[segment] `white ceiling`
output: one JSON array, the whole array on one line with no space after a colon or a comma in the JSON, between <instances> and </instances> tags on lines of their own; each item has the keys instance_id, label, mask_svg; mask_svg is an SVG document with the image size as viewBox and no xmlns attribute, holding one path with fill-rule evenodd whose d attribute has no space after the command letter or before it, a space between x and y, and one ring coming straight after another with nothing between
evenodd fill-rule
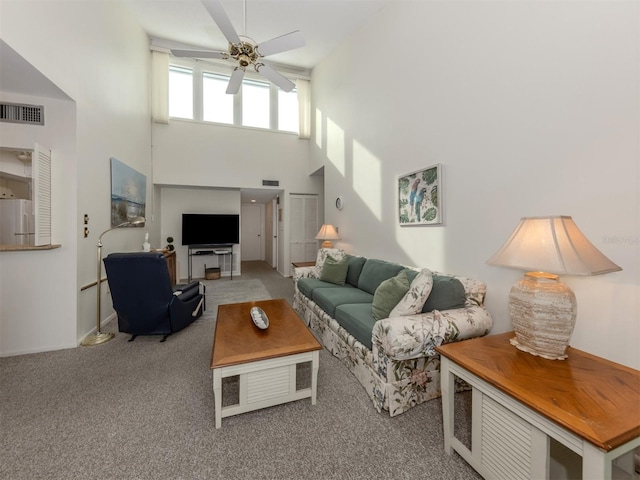
<instances>
[{"instance_id":1,"label":"white ceiling","mask_svg":"<svg viewBox=\"0 0 640 480\"><path fill-rule=\"evenodd\" d=\"M381 8L394 0L245 0L220 0L237 33L247 35L258 43L297 30L302 32L306 41L306 46L298 49L267 57L267 61L280 65L310 70L364 24L371 20ZM176 43L215 50L226 51L228 43L200 0L123 0L150 37ZM241 200L243 204L253 202L263 204L275 197L281 190L272 189L241 189ZM243 9L246 4L246 30L244 32Z\"/></svg>"},{"instance_id":2,"label":"white ceiling","mask_svg":"<svg viewBox=\"0 0 640 480\"><path fill-rule=\"evenodd\" d=\"M394 0L245 0L222 0L222 4L236 31L254 39L258 44L275 37L297 30L302 31L307 45L298 49L267 57L267 61L280 65L310 70L354 32L374 17L378 11ZM215 23L199 0L120 0L132 13L150 37L187 45L217 50L227 50L227 42ZM0 39L0 87L3 91L51 98L70 99L64 93ZM276 189L242 189L241 194L242 203L249 203L252 199L261 204L275 197L280 191ZM246 31L244 31L243 9L246 4Z\"/></svg>"},{"instance_id":3,"label":"white ceiling","mask_svg":"<svg viewBox=\"0 0 640 480\"><path fill-rule=\"evenodd\" d=\"M306 46L298 49L267 57L273 63L307 69L311 69L355 31L372 18L384 6L393 0L245 0L221 0L222 5L237 33L246 35L259 43L299 29L306 39ZM122 0L129 7L147 33L152 37L210 49L226 51L228 43L205 8L199 0ZM246 5L246 33L243 24L243 5Z\"/></svg>"},{"instance_id":4,"label":"white ceiling","mask_svg":"<svg viewBox=\"0 0 640 480\"><path fill-rule=\"evenodd\" d=\"M52 82L42 74L7 44L0 39L0 90L6 92L60 99L69 100L69 97Z\"/></svg>"}]
</instances>

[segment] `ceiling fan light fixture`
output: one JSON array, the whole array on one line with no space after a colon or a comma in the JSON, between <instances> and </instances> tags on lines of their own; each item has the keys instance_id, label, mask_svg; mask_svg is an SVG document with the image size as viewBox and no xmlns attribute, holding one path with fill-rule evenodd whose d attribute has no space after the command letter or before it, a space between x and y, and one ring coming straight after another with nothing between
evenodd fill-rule
<instances>
[{"instance_id":1,"label":"ceiling fan light fixture","mask_svg":"<svg viewBox=\"0 0 640 480\"><path fill-rule=\"evenodd\" d=\"M226 93L233 94L238 92L245 72L245 68L251 65L255 70L284 91L289 92L294 88L295 84L269 66L260 62L261 58L304 46L305 41L301 31L294 31L259 44L249 37L242 35L238 35L224 9L220 0L201 0L210 15L228 41L228 52L197 50L185 50L171 49L174 55L180 57L233 59L239 64L233 72L228 85ZM246 0L243 1L243 18L246 29Z\"/></svg>"}]
</instances>

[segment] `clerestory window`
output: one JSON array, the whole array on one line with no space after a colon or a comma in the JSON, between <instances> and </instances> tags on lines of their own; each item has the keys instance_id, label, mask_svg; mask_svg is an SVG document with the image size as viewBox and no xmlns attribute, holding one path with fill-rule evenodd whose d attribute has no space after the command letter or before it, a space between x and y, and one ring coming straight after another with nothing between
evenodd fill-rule
<instances>
[{"instance_id":1,"label":"clerestory window","mask_svg":"<svg viewBox=\"0 0 640 480\"><path fill-rule=\"evenodd\" d=\"M207 70L199 66L193 67L171 64L169 68L169 117L265 129L299 133L299 109L297 89L285 92L266 81L245 76L239 93L235 95L225 94L230 74Z\"/></svg>"}]
</instances>

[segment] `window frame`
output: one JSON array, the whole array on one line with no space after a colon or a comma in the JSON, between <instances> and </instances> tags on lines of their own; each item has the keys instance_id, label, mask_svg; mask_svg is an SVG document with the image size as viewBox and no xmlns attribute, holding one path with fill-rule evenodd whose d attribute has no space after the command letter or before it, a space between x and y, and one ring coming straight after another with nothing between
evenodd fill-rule
<instances>
[{"instance_id":1,"label":"window frame","mask_svg":"<svg viewBox=\"0 0 640 480\"><path fill-rule=\"evenodd\" d=\"M204 108L203 104L204 94L204 75L209 74L220 76L230 77L232 70L231 66L202 61L198 61L170 57L169 68L186 68L192 70L193 88L193 119L169 116L171 120L189 121L223 126L272 131L285 134L299 135L299 128L295 131L279 129L279 110L278 94L279 88L253 71L247 70L245 74L245 79L254 82L263 83L269 87L269 127L260 127L243 125L242 111L243 107L243 100L242 87L237 95L233 95L233 123L226 123L204 120ZM289 76L293 81L298 76Z\"/></svg>"}]
</instances>

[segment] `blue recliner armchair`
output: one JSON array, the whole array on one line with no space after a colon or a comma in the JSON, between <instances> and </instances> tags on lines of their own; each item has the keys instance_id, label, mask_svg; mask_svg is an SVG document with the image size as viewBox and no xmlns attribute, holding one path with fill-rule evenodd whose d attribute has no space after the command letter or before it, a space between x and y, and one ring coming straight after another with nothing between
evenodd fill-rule
<instances>
[{"instance_id":1,"label":"blue recliner armchair","mask_svg":"<svg viewBox=\"0 0 640 480\"><path fill-rule=\"evenodd\" d=\"M153 252L138 252L134 253L113 253L103 259L114 308L117 314L119 331L131 334L131 342L139 335L162 335L164 342L168 336L185 328L201 316L204 309L204 294L200 290L201 284L196 282L172 288L166 261L161 253Z\"/></svg>"}]
</instances>

